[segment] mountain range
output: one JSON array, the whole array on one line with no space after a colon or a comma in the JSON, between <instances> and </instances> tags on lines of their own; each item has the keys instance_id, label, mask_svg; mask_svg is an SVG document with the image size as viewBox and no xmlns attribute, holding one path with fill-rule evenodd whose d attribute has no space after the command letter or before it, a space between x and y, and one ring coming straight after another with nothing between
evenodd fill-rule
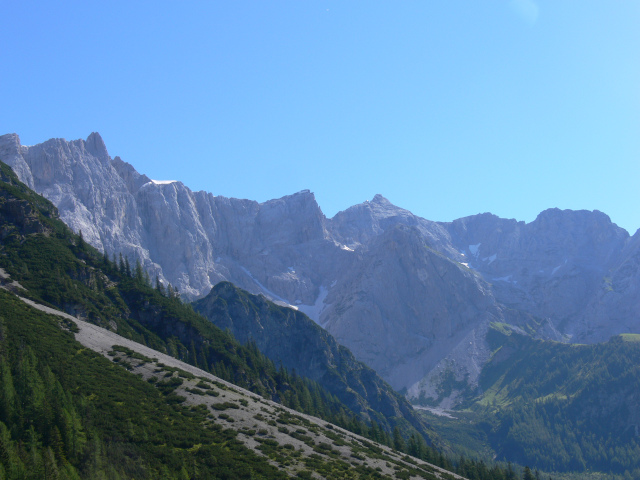
<instances>
[{"instance_id":1,"label":"mountain range","mask_svg":"<svg viewBox=\"0 0 640 480\"><path fill-rule=\"evenodd\" d=\"M94 132L85 140L52 139L36 146L22 146L16 133L0 137L0 159L11 166L21 181L57 205L61 219L89 243L108 254L121 253L132 262L138 261L151 276L176 287L183 297L193 300L205 297L218 282L227 281L250 292L305 313L397 389L405 391L410 398L450 406L458 402L459 389L442 396L441 382L449 376L475 389L483 367L493 354L486 339L492 324L499 323L532 337L574 343L602 342L617 334L640 331L640 231L631 236L599 211L545 210L530 224L485 213L448 222L430 222L390 203L380 195L326 219L311 192L305 191L262 203L218 196L202 191L194 192L180 182L152 180L118 157L111 158L101 137Z\"/></svg>"},{"instance_id":2,"label":"mountain range","mask_svg":"<svg viewBox=\"0 0 640 480\"><path fill-rule=\"evenodd\" d=\"M340 352L351 364L334 366L338 395L330 393L316 382L275 365L250 342L245 346L198 314L170 290L153 286L138 264L132 268L128 261L112 262L59 220L56 207L21 183L8 166L0 162L0 478L10 480L126 478L154 479L319 478L385 479L398 478L463 478L423 461L432 461L452 470L451 461L425 443L425 434L410 426L412 416L419 429L422 423L408 404L369 369L355 361L348 351ZM338 398L353 368L369 372L366 382L378 388L378 397L390 394L406 413L377 411L353 391L346 399L358 397L356 413ZM259 298L270 310L291 312ZM472 461L459 466L483 468ZM233 287L243 299L250 295Z\"/></svg>"},{"instance_id":3,"label":"mountain range","mask_svg":"<svg viewBox=\"0 0 640 480\"><path fill-rule=\"evenodd\" d=\"M9 167L0 164L0 478L237 478L254 473L266 478L314 478L454 478L422 459L472 479L538 478L541 472L508 464L496 465L495 460L533 466L566 479L638 478L638 410L640 334L621 334L602 344L576 345L538 339L516 326L492 321L484 339L491 353L474 391L447 369L436 388L438 396L446 399L455 388L461 390L461 406L447 413L423 407L419 413L304 313L269 302L263 295L253 295L227 282L218 283L207 296L190 305L179 299L175 291L153 283L137 261L134 267L125 257L115 262L89 245L59 220L56 207L20 182ZM421 397L418 401L433 405L437 400ZM439 451L426 445L425 440L441 447Z\"/></svg>"}]
</instances>

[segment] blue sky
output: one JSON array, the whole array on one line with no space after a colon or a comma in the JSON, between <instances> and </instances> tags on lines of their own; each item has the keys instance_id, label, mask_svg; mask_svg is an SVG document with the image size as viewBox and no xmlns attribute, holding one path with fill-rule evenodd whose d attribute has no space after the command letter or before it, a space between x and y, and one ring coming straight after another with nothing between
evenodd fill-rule
<instances>
[{"instance_id":1,"label":"blue sky","mask_svg":"<svg viewBox=\"0 0 640 480\"><path fill-rule=\"evenodd\" d=\"M550 207L601 210L633 234L640 225L640 2L575 0L453 0L429 1L285 0L182 2L5 2L0 37L0 91L2 98L0 133L16 132L27 146L53 137L86 138L93 130L101 133L112 156L120 156L153 179L179 179L192 189L263 201L309 188L327 216L381 193L396 204L430 220L444 221L488 211L503 217L532 221L540 211Z\"/></svg>"}]
</instances>

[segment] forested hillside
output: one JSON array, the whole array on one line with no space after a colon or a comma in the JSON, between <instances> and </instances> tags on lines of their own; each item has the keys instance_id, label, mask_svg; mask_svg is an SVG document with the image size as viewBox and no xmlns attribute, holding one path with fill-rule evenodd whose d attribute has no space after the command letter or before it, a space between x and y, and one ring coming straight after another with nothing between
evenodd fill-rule
<instances>
[{"instance_id":1,"label":"forested hillside","mask_svg":"<svg viewBox=\"0 0 640 480\"><path fill-rule=\"evenodd\" d=\"M578 471L591 470L617 473L632 472L635 479L640 475L640 445L638 434L640 416L637 407L640 403L640 335L624 335L615 337L607 343L591 345L572 345L536 340L512 333L501 348L506 352L499 352L485 368L481 377L481 385L485 393L479 403L490 409L497 407L496 423L489 435L500 456L519 462L530 462L548 470L559 471Z\"/></svg>"},{"instance_id":2,"label":"forested hillside","mask_svg":"<svg viewBox=\"0 0 640 480\"><path fill-rule=\"evenodd\" d=\"M104 255L92 248L57 219L57 212L51 204L22 185L5 165L0 164L0 284L1 317L2 405L0 459L3 475L9 478L277 478L283 475L234 440L235 432L205 421L205 410L183 407L181 396L171 395L172 389L155 388L76 343L66 329L74 331L74 322L62 322L28 308L16 297L15 293L86 319L128 338L180 359L270 399L314 415L418 457L475 478L517 478L514 471L463 459L452 461L425 444L424 438L406 424L389 432L375 422L368 423L316 383L279 368L258 351L254 344L242 345L181 302L173 287L151 282L139 265L131 266L126 258ZM357 478L383 478L375 470Z\"/></svg>"},{"instance_id":3,"label":"forested hillside","mask_svg":"<svg viewBox=\"0 0 640 480\"><path fill-rule=\"evenodd\" d=\"M230 335L193 311L190 305L183 303L172 286L150 280L139 264L132 266L126 258L100 254L56 219L56 210L51 204L19 183L11 171L3 165L3 192L6 198L1 213L5 232L0 259L0 265L27 290L24 295L115 331L119 334L169 354L259 394L310 414L318 415L343 425L373 418L389 432L397 424L407 435L417 431L403 417L393 418L375 410L365 399L359 396L358 415L315 382L289 372L262 355L253 343L243 346ZM424 425L412 418L421 436L428 433ZM27 234L35 228L40 235ZM404 414L413 415L409 407ZM399 397L394 401L406 402Z\"/></svg>"},{"instance_id":4,"label":"forested hillside","mask_svg":"<svg viewBox=\"0 0 640 480\"><path fill-rule=\"evenodd\" d=\"M491 360L484 368L480 378L480 395L469 399L458 411L450 413L455 419L428 417L439 431L461 452L468 453L471 448L483 456L538 466L542 470L576 475L571 478L600 478L597 472L601 472L608 478L640 478L640 411L640 335L627 334L614 337L608 342L594 345L573 345L539 340L517 333L503 324L494 324L488 337L494 352Z\"/></svg>"},{"instance_id":5,"label":"forested hillside","mask_svg":"<svg viewBox=\"0 0 640 480\"><path fill-rule=\"evenodd\" d=\"M169 404L156 388L77 343L70 332L61 329L56 317L37 312L6 291L0 289L0 368L1 372L0 405L0 478L15 479L118 479L251 478L257 475L263 478L285 478L287 477L237 441L235 431L215 426L203 427L206 412Z\"/></svg>"},{"instance_id":6,"label":"forested hillside","mask_svg":"<svg viewBox=\"0 0 640 480\"><path fill-rule=\"evenodd\" d=\"M316 381L368 422L374 421L380 424L384 430L391 431L397 425L401 427L411 425L419 432L428 433L426 426L406 399L397 393L369 367L356 359L348 349L340 345L329 333L300 311L277 305L260 295L253 295L227 282L219 282L205 298L193 302L194 309L222 329L230 331L236 339L243 343L255 344L259 350L273 361L298 374Z\"/></svg>"}]
</instances>

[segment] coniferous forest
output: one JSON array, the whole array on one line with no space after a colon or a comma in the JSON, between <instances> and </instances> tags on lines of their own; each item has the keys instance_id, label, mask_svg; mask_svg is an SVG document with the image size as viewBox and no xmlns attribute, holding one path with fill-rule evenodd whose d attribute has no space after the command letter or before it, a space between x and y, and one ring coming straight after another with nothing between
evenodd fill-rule
<instances>
[{"instance_id":1,"label":"coniferous forest","mask_svg":"<svg viewBox=\"0 0 640 480\"><path fill-rule=\"evenodd\" d=\"M0 196L0 266L10 277L1 291L0 370L2 374L0 394L0 478L285 478L282 472L236 440L237 431L204 421L207 414L200 409L183 405L179 396L171 396L76 342L73 337L74 324L29 308L14 293L79 316L128 338L170 355L281 404L318 417L359 434L472 479L535 478L528 467L503 466L463 457L451 458L445 445L399 421L391 429L388 422L362 419L316 383L276 365L258 351L254 344L243 345L193 311L190 305L183 303L173 288L151 280L139 264L119 255L99 253L57 219L55 207L20 183L3 163Z\"/></svg>"}]
</instances>

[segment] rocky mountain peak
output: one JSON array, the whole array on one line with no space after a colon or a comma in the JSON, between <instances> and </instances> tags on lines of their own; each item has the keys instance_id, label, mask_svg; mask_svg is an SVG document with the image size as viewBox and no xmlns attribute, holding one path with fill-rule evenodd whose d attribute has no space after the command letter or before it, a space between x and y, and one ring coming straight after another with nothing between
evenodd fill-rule
<instances>
[{"instance_id":1,"label":"rocky mountain peak","mask_svg":"<svg viewBox=\"0 0 640 480\"><path fill-rule=\"evenodd\" d=\"M338 236L343 243L356 246L365 244L375 237L381 234L390 226L397 223L408 225L414 225L418 224L418 218L410 212L394 205L387 199L380 194L376 194L371 201L366 201L339 212L331 220L331 224L334 234Z\"/></svg>"},{"instance_id":2,"label":"rocky mountain peak","mask_svg":"<svg viewBox=\"0 0 640 480\"><path fill-rule=\"evenodd\" d=\"M19 136L15 133L11 133L9 134L5 134L0 136L0 153L5 154L11 152L18 151L21 145Z\"/></svg>"},{"instance_id":3,"label":"rocky mountain peak","mask_svg":"<svg viewBox=\"0 0 640 480\"><path fill-rule=\"evenodd\" d=\"M376 194L373 198L370 203L383 204L391 204L391 202L381 194Z\"/></svg>"},{"instance_id":4,"label":"rocky mountain peak","mask_svg":"<svg viewBox=\"0 0 640 480\"><path fill-rule=\"evenodd\" d=\"M96 132L92 132L87 138L85 142L85 147L87 151L97 158L103 161L109 160L109 155L105 144L100 134Z\"/></svg>"},{"instance_id":5,"label":"rocky mountain peak","mask_svg":"<svg viewBox=\"0 0 640 480\"><path fill-rule=\"evenodd\" d=\"M410 387L454 351L471 376L483 362L483 332L492 320L522 326L534 317L573 338L602 339L605 335L637 330L640 283L640 235L633 241L602 212L547 210L529 224L484 213L447 223L431 222L395 205L380 195L326 219L310 190L261 203L192 192L180 182L154 182L117 157L111 160L98 133L72 143L58 138L31 147L21 146L18 135L0 136L0 159L10 164L21 180L52 201L59 209L61 218L94 246L140 260L152 277L168 281L188 298L200 298L223 280L304 312L399 388ZM531 320L530 331L540 331L542 323Z\"/></svg>"},{"instance_id":6,"label":"rocky mountain peak","mask_svg":"<svg viewBox=\"0 0 640 480\"><path fill-rule=\"evenodd\" d=\"M224 281L216 284L211 290L207 296L201 299L201 303L206 302L208 298L221 298L226 301L237 297L240 290L231 283L232 282Z\"/></svg>"},{"instance_id":7,"label":"rocky mountain peak","mask_svg":"<svg viewBox=\"0 0 640 480\"><path fill-rule=\"evenodd\" d=\"M19 135L13 133L0 136L0 157L2 161L9 165L24 184L25 183L29 188L34 189L34 180L29 166L25 161L21 154L21 149L26 147L21 146Z\"/></svg>"},{"instance_id":8,"label":"rocky mountain peak","mask_svg":"<svg viewBox=\"0 0 640 480\"><path fill-rule=\"evenodd\" d=\"M542 211L535 220L526 226L529 237L537 238L536 242L539 250L556 251L559 259L561 255L565 258L576 257L582 259L584 263L590 262L594 267L597 263L600 270L604 270L604 264L611 260L622 247L629 236L628 232L614 224L607 215L599 211L575 210L562 210L555 208Z\"/></svg>"},{"instance_id":9,"label":"rocky mountain peak","mask_svg":"<svg viewBox=\"0 0 640 480\"><path fill-rule=\"evenodd\" d=\"M321 239L325 237L325 218L313 194L308 189L303 191L277 199L267 201L261 204L256 220L264 234L274 243L299 243L315 239Z\"/></svg>"},{"instance_id":10,"label":"rocky mountain peak","mask_svg":"<svg viewBox=\"0 0 640 480\"><path fill-rule=\"evenodd\" d=\"M555 226L563 228L602 228L620 235L629 236L624 234L625 230L619 227L612 222L609 216L597 210L590 211L588 210L572 210L555 208L551 208L541 212L531 224L541 225L545 228L551 228Z\"/></svg>"}]
</instances>

